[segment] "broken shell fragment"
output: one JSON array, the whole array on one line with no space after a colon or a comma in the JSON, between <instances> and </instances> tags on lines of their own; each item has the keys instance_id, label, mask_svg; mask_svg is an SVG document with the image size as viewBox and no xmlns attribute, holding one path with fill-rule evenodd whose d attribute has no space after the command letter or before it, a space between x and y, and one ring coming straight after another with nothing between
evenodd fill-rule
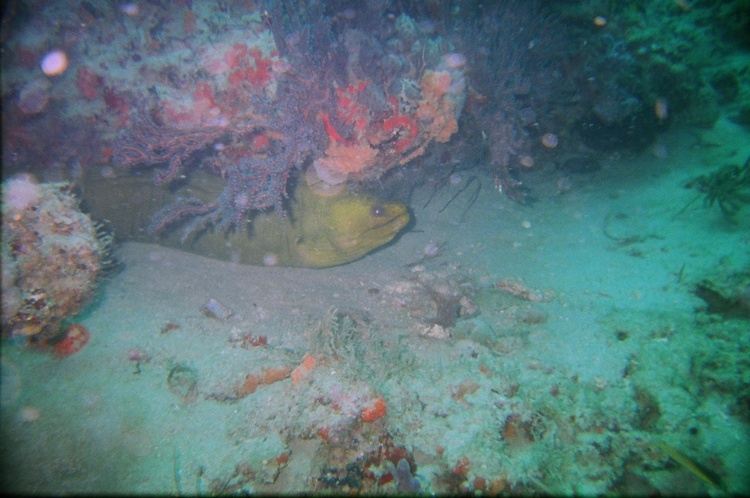
<instances>
[{"instance_id":1,"label":"broken shell fragment","mask_svg":"<svg viewBox=\"0 0 750 498\"><path fill-rule=\"evenodd\" d=\"M215 299L211 298L204 305L202 309L203 313L208 317L222 321L229 319L234 313L232 309L222 304Z\"/></svg>"}]
</instances>

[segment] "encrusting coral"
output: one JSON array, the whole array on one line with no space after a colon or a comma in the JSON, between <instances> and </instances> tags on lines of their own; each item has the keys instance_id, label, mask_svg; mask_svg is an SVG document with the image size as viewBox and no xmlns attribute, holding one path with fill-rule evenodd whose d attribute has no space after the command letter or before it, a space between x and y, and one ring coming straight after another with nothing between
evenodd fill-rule
<instances>
[{"instance_id":1,"label":"encrusting coral","mask_svg":"<svg viewBox=\"0 0 750 498\"><path fill-rule=\"evenodd\" d=\"M392 167L402 165L423 154L432 141L447 142L458 129L457 120L461 113L466 96L466 85L460 67L450 68L443 62L434 70L425 70L419 81L419 97L406 97L405 92L398 96L379 95L380 100L385 100L390 108L390 116L382 120L377 119L363 102L369 97L365 93L369 88L371 93L377 91L371 81L348 86L345 92L338 92L339 111L337 117L345 123L353 123L354 130L350 138L344 138L331 122L329 115L321 117L330 141L323 156L314 161L313 166L317 175L322 181L333 185L343 183L349 179L377 178ZM443 58L449 60L453 53Z\"/></svg>"}]
</instances>

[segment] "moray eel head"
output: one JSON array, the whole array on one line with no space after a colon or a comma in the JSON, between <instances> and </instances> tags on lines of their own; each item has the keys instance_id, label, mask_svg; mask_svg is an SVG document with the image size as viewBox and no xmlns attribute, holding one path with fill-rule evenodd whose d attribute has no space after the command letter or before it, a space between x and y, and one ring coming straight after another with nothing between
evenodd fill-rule
<instances>
[{"instance_id":1,"label":"moray eel head","mask_svg":"<svg viewBox=\"0 0 750 498\"><path fill-rule=\"evenodd\" d=\"M392 202L384 202L368 196L349 193L340 196L319 201L323 207L319 217L320 225L313 230L305 230L306 234L298 241L297 252L306 267L325 267L338 265L354 260L391 241L400 230L406 226L410 219L406 206ZM313 228L308 219L307 228Z\"/></svg>"}]
</instances>

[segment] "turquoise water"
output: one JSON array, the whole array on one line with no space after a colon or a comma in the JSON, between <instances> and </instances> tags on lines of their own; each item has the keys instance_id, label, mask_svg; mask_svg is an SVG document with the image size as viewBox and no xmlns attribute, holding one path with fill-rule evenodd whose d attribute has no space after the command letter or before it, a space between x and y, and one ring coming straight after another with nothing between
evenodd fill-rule
<instances>
[{"instance_id":1,"label":"turquoise water","mask_svg":"<svg viewBox=\"0 0 750 498\"><path fill-rule=\"evenodd\" d=\"M748 492L750 245L747 20L740 1L716 7L709 2L554 3L440 4L274 3L142 2L105 4L57 1L6 6L3 28L3 326L0 421L3 490L20 493L228 494L233 493L719 494ZM309 223L293 210L302 181L320 195L367 195L408 206L411 222L367 256L329 268L283 267L282 251L310 236L266 247L262 266L247 265L237 237L252 237L254 223ZM54 49L65 53L68 65L58 72L41 61ZM227 247L220 254L193 244L193 237L213 237ZM348 217L316 213L331 227Z\"/></svg>"}]
</instances>

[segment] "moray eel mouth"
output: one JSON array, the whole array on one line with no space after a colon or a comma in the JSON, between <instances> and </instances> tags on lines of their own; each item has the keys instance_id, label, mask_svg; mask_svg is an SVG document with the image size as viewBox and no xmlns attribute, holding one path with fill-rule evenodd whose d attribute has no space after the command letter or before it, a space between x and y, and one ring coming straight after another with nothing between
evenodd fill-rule
<instances>
[{"instance_id":1,"label":"moray eel mouth","mask_svg":"<svg viewBox=\"0 0 750 498\"><path fill-rule=\"evenodd\" d=\"M366 230L362 235L368 237L382 238L388 234L394 235L407 225L410 219L409 215L405 207L399 204L390 204L385 207L379 206L378 209L387 210L389 218L385 220L381 220L381 224L372 227ZM381 216L387 216L384 214Z\"/></svg>"},{"instance_id":2,"label":"moray eel mouth","mask_svg":"<svg viewBox=\"0 0 750 498\"><path fill-rule=\"evenodd\" d=\"M355 248L360 247L368 252L388 242L403 228L408 224L410 217L404 205L393 203L374 205L370 210L370 214L366 222L356 226L356 230L343 232L338 239L341 247Z\"/></svg>"}]
</instances>

